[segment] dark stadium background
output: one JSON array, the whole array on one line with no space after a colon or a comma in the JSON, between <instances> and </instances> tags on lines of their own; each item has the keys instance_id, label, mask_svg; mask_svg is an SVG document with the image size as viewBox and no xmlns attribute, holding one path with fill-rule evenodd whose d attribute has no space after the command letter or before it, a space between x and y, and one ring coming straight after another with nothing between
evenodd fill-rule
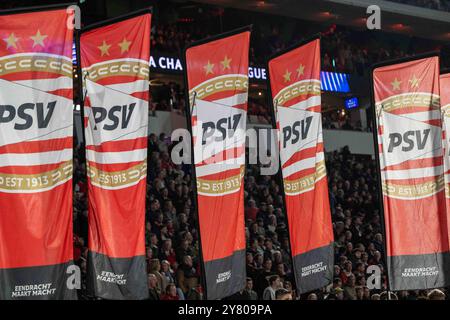
<instances>
[{"instance_id":1,"label":"dark stadium background","mask_svg":"<svg viewBox=\"0 0 450 320\"><path fill-rule=\"evenodd\" d=\"M247 165L245 179L245 209L247 232L247 274L253 288L237 294L229 299L262 299L264 290L268 285L268 277L278 274L281 286L293 293L294 299L367 300L386 299L384 271L384 250L375 165L370 151L365 151L358 145L371 138L372 122L370 109L369 71L372 64L381 61L436 50L441 50L441 68L450 67L450 0L418 0L370 1L370 4L387 3L388 10L381 12L381 30L366 30L366 1L353 5L348 1L314 1L300 0L244 1L236 0L204 1L86 0L79 4L82 10L82 26L149 6L153 6L151 56L180 58L184 47L193 41L249 24L253 25L250 55L251 66L263 69L268 56L319 31L322 35L322 71L348 74L349 92L322 91L325 146L329 137L340 139L355 137L351 140L338 141L340 145L327 149L326 157L335 241L335 277L332 286L298 297L294 288L282 195L276 176L260 176L259 165ZM150 293L152 299L202 299L199 275L198 236L192 188L191 165L176 166L172 163L169 155L173 144L170 140L170 132L154 131L149 137L146 239ZM178 70L169 70L158 67L151 71L151 112L154 123L164 116L184 117L184 86L182 73ZM87 233L87 210L86 187L83 147L80 135L76 133L77 147L75 151L74 242L76 262L86 275ZM267 89L265 80L252 79L250 83L249 102L249 123L255 127L268 127L271 122L267 101ZM381 289L368 290L366 268L371 265L378 265L383 272ZM66 1L1 1L0 9L59 3ZM428 298L429 291L396 292L392 299L409 300L436 298L436 292ZM357 97L360 105L353 109L345 109L345 99ZM83 288L79 293L80 298L88 300L83 281Z\"/></svg>"}]
</instances>

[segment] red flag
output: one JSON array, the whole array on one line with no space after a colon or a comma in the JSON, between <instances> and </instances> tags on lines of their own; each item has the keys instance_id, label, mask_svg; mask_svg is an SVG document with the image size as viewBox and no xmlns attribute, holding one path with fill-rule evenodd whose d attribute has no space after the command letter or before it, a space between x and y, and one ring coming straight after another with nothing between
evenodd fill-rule
<instances>
[{"instance_id":1,"label":"red flag","mask_svg":"<svg viewBox=\"0 0 450 320\"><path fill-rule=\"evenodd\" d=\"M147 154L150 32L151 13L135 13L120 21L83 31L80 39L82 72L87 93L84 107L85 115L86 152L88 177L89 217L88 289L96 296L109 299L142 299L148 296L145 253L145 213Z\"/></svg>"},{"instance_id":2,"label":"red flag","mask_svg":"<svg viewBox=\"0 0 450 320\"><path fill-rule=\"evenodd\" d=\"M379 163L381 172L385 226L386 232L387 263L390 289L395 290L425 289L450 285L448 278L448 255L449 247L445 205L441 117L439 95L439 60L437 56L428 57L374 68L373 74L376 123L378 131Z\"/></svg>"},{"instance_id":3,"label":"red flag","mask_svg":"<svg viewBox=\"0 0 450 320\"><path fill-rule=\"evenodd\" d=\"M294 272L299 293L303 293L323 287L331 283L333 276L334 251L333 246L333 233L329 203L322 133L321 107L320 60L320 39L316 39L288 51L277 55L269 61L269 77L278 137L290 241Z\"/></svg>"},{"instance_id":4,"label":"red flag","mask_svg":"<svg viewBox=\"0 0 450 320\"><path fill-rule=\"evenodd\" d=\"M74 33L66 27L70 14L64 9L41 9L42 11L0 15L0 244L0 299L76 299L76 289L68 287L69 267L73 265L72 204L73 107L72 94L73 88L71 51Z\"/></svg>"},{"instance_id":5,"label":"red flag","mask_svg":"<svg viewBox=\"0 0 450 320\"><path fill-rule=\"evenodd\" d=\"M443 134L444 162L445 192L446 198L447 218L449 237L450 242L450 139L449 141L450 127L450 73L440 74L439 82L440 86L441 115L442 121Z\"/></svg>"},{"instance_id":6,"label":"red flag","mask_svg":"<svg viewBox=\"0 0 450 320\"><path fill-rule=\"evenodd\" d=\"M197 187L198 210L202 251L206 279L207 299L218 299L234 294L245 287L245 234L243 192L243 180L245 161L245 136L247 109L248 77L249 30L241 31L230 34L222 35L212 40L194 45L186 50L186 68L190 101L191 130L194 142L194 157Z\"/></svg>"}]
</instances>

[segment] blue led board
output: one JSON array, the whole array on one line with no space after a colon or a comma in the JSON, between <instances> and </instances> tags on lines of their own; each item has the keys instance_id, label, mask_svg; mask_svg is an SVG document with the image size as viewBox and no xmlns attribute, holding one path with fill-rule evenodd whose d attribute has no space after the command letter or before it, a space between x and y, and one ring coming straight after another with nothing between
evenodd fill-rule
<instances>
[{"instance_id":1,"label":"blue led board","mask_svg":"<svg viewBox=\"0 0 450 320\"><path fill-rule=\"evenodd\" d=\"M351 98L345 99L345 108L347 109L351 109L359 107L359 101L357 97L353 97Z\"/></svg>"}]
</instances>

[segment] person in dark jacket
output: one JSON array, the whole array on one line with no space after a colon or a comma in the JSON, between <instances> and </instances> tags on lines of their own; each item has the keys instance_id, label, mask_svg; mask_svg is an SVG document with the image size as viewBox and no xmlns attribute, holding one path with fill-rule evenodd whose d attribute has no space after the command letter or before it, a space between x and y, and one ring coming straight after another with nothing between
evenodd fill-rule
<instances>
[{"instance_id":1,"label":"person in dark jacket","mask_svg":"<svg viewBox=\"0 0 450 320\"><path fill-rule=\"evenodd\" d=\"M244 290L243 293L244 297L245 295L245 300L258 300L258 297L257 293L253 290L253 282L252 278L248 277L247 277L246 281L246 285Z\"/></svg>"}]
</instances>

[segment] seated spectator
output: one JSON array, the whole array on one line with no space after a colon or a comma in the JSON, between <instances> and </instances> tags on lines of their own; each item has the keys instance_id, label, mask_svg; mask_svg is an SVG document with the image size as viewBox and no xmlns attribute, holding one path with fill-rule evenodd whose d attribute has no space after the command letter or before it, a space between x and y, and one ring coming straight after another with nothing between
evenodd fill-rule
<instances>
[{"instance_id":1,"label":"seated spectator","mask_svg":"<svg viewBox=\"0 0 450 320\"><path fill-rule=\"evenodd\" d=\"M248 277L250 277L250 279L256 279L258 272L257 268L255 267L253 255L250 251L246 255L246 272Z\"/></svg>"},{"instance_id":2,"label":"seated spectator","mask_svg":"<svg viewBox=\"0 0 450 320\"><path fill-rule=\"evenodd\" d=\"M398 298L396 294L392 292L388 291L383 291L380 295L380 300L398 300Z\"/></svg>"},{"instance_id":3,"label":"seated spectator","mask_svg":"<svg viewBox=\"0 0 450 320\"><path fill-rule=\"evenodd\" d=\"M160 300L160 294L157 288L157 281L158 281L155 275L153 274L149 274L148 277L149 296L148 300Z\"/></svg>"},{"instance_id":4,"label":"seated spectator","mask_svg":"<svg viewBox=\"0 0 450 320\"><path fill-rule=\"evenodd\" d=\"M256 292L257 290L259 296L262 296L265 289L267 285L267 279L271 276L276 274L272 270L272 260L270 259L266 259L263 264L263 269L262 269L257 277L256 282L258 283L258 287L256 288Z\"/></svg>"},{"instance_id":5,"label":"seated spectator","mask_svg":"<svg viewBox=\"0 0 450 320\"><path fill-rule=\"evenodd\" d=\"M200 284L195 285L197 286L191 288L187 294L186 298L188 299L186 300L202 300L203 298L203 292L202 288Z\"/></svg>"},{"instance_id":6,"label":"seated spectator","mask_svg":"<svg viewBox=\"0 0 450 320\"><path fill-rule=\"evenodd\" d=\"M356 296L356 300L364 300L364 288L361 286L356 286L355 288Z\"/></svg>"},{"instance_id":7,"label":"seated spectator","mask_svg":"<svg viewBox=\"0 0 450 320\"><path fill-rule=\"evenodd\" d=\"M172 283L170 283L166 288L165 293L161 296L161 300L180 300L180 298L178 295L176 286Z\"/></svg>"},{"instance_id":8,"label":"seated spectator","mask_svg":"<svg viewBox=\"0 0 450 320\"><path fill-rule=\"evenodd\" d=\"M258 300L258 296L256 292L253 289L253 282L252 278L248 277L247 277L246 281L246 285L244 290L243 295L246 296L245 300Z\"/></svg>"},{"instance_id":9,"label":"seated spectator","mask_svg":"<svg viewBox=\"0 0 450 320\"><path fill-rule=\"evenodd\" d=\"M336 300L344 300L345 296L344 295L344 290L342 288L338 287L333 290L333 291L336 297Z\"/></svg>"},{"instance_id":10,"label":"seated spectator","mask_svg":"<svg viewBox=\"0 0 450 320\"><path fill-rule=\"evenodd\" d=\"M263 300L275 300L276 298L276 290L280 289L281 287L281 282L279 276L275 275L276 276L271 276L269 279L269 286L267 287L266 288L263 293Z\"/></svg>"},{"instance_id":11,"label":"seated spectator","mask_svg":"<svg viewBox=\"0 0 450 320\"><path fill-rule=\"evenodd\" d=\"M256 221L257 214L259 210L256 205L256 201L252 199L248 201L248 206L245 211L245 215L246 219L250 219L252 221Z\"/></svg>"},{"instance_id":12,"label":"seated spectator","mask_svg":"<svg viewBox=\"0 0 450 320\"><path fill-rule=\"evenodd\" d=\"M370 289L366 286L364 286L363 289L364 293L363 294L363 300L370 300Z\"/></svg>"},{"instance_id":13,"label":"seated spectator","mask_svg":"<svg viewBox=\"0 0 450 320\"><path fill-rule=\"evenodd\" d=\"M170 238L163 241L162 247L160 251L159 258L161 260L167 260L170 264L174 265L172 264L176 263L176 255L174 250L172 246L172 241Z\"/></svg>"},{"instance_id":14,"label":"seated spectator","mask_svg":"<svg viewBox=\"0 0 450 320\"><path fill-rule=\"evenodd\" d=\"M314 293L310 293L307 298L307 300L318 300L318 298L316 294Z\"/></svg>"},{"instance_id":15,"label":"seated spectator","mask_svg":"<svg viewBox=\"0 0 450 320\"><path fill-rule=\"evenodd\" d=\"M287 290L283 288L279 288L281 289L276 290L275 295L275 300L293 300L292 293Z\"/></svg>"},{"instance_id":16,"label":"seated spectator","mask_svg":"<svg viewBox=\"0 0 450 320\"><path fill-rule=\"evenodd\" d=\"M164 260L162 261L161 262L161 268L160 272L161 274L165 279L166 283L173 283L175 282L173 270L171 269L169 261L165 260Z\"/></svg>"},{"instance_id":17,"label":"seated spectator","mask_svg":"<svg viewBox=\"0 0 450 320\"><path fill-rule=\"evenodd\" d=\"M161 267L160 261L157 259L153 259L150 261L149 270L149 274L154 274L157 280L157 286L156 288L160 294L163 293L167 285L167 282L165 277L160 273Z\"/></svg>"},{"instance_id":18,"label":"seated spectator","mask_svg":"<svg viewBox=\"0 0 450 320\"><path fill-rule=\"evenodd\" d=\"M198 279L197 275L196 270L193 265L192 257L187 255L183 257L183 262L179 267L177 271L177 281L179 286L186 296L192 289L197 287L198 283Z\"/></svg>"},{"instance_id":19,"label":"seated spectator","mask_svg":"<svg viewBox=\"0 0 450 320\"><path fill-rule=\"evenodd\" d=\"M380 300L380 294L374 294L371 296L371 300Z\"/></svg>"},{"instance_id":20,"label":"seated spectator","mask_svg":"<svg viewBox=\"0 0 450 320\"><path fill-rule=\"evenodd\" d=\"M349 300L357 300L356 290L355 285L355 276L352 274L350 274L347 279L343 288L344 292L344 297Z\"/></svg>"},{"instance_id":21,"label":"seated spectator","mask_svg":"<svg viewBox=\"0 0 450 320\"><path fill-rule=\"evenodd\" d=\"M428 300L445 300L445 295L441 290L437 289L433 289L433 290L429 292L427 296L428 298Z\"/></svg>"}]
</instances>

